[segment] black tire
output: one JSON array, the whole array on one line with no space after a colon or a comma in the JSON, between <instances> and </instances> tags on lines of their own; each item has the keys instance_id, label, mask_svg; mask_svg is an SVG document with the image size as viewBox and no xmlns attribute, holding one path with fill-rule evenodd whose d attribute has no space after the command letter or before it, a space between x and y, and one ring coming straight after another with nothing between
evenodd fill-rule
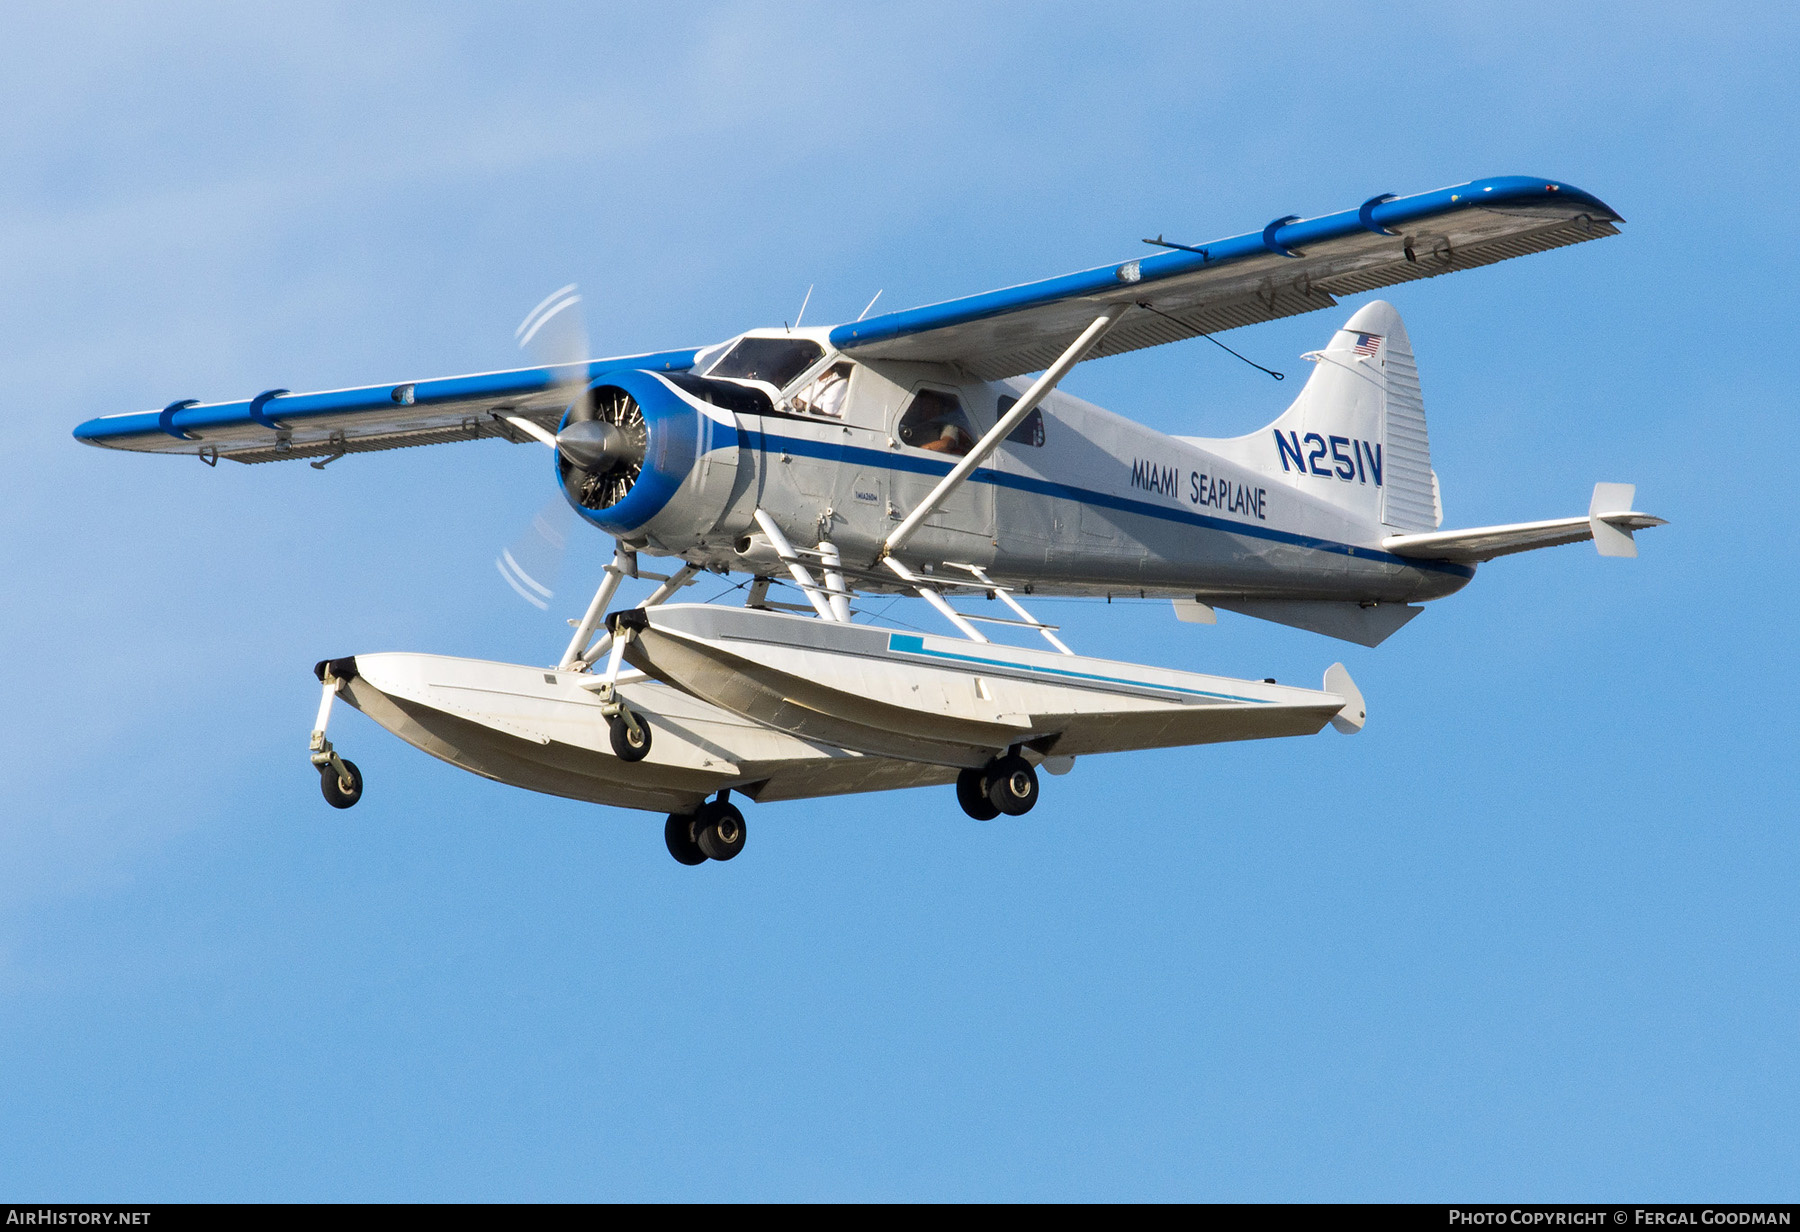
<instances>
[{"instance_id":1,"label":"black tire","mask_svg":"<svg viewBox=\"0 0 1800 1232\"><path fill-rule=\"evenodd\" d=\"M959 773L956 783L956 795L958 803L967 815L977 821L991 820L999 815L999 810L988 798L986 778L982 770L964 769Z\"/></svg>"},{"instance_id":2,"label":"black tire","mask_svg":"<svg viewBox=\"0 0 1800 1232\"><path fill-rule=\"evenodd\" d=\"M702 806L694 827L694 837L699 850L708 858L719 861L727 861L738 855L743 849L746 837L746 827L742 814L734 805L724 801L714 801Z\"/></svg>"},{"instance_id":3,"label":"black tire","mask_svg":"<svg viewBox=\"0 0 1800 1232\"><path fill-rule=\"evenodd\" d=\"M652 735L650 726L642 715L635 715L636 720L641 736L635 736L622 716L615 716L609 720L611 746L621 761L632 762L642 761L650 752Z\"/></svg>"},{"instance_id":4,"label":"black tire","mask_svg":"<svg viewBox=\"0 0 1800 1232\"><path fill-rule=\"evenodd\" d=\"M665 825L665 842L672 857L681 864L692 866L704 863L708 857L694 841L693 833L696 821L696 815L676 813L669 816Z\"/></svg>"},{"instance_id":5,"label":"black tire","mask_svg":"<svg viewBox=\"0 0 1800 1232\"><path fill-rule=\"evenodd\" d=\"M1034 766L1018 755L1009 755L996 759L988 765L985 777L988 799L999 812L1012 816L1020 816L1030 811L1037 801L1039 790L1038 780Z\"/></svg>"},{"instance_id":6,"label":"black tire","mask_svg":"<svg viewBox=\"0 0 1800 1232\"><path fill-rule=\"evenodd\" d=\"M333 808L347 809L353 806L360 800L363 790L363 779L355 763L342 758L342 764L350 779L350 788L346 791L342 786L337 772L329 762L319 767L322 795Z\"/></svg>"}]
</instances>

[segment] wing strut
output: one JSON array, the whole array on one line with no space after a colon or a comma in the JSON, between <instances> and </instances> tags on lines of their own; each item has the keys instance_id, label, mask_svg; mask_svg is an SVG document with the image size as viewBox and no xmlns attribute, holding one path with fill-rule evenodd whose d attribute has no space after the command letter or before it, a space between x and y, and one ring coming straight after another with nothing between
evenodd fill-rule
<instances>
[{"instance_id":1,"label":"wing strut","mask_svg":"<svg viewBox=\"0 0 1800 1232\"><path fill-rule=\"evenodd\" d=\"M557 449L557 440L555 435L532 421L521 416L501 415L499 418L554 449Z\"/></svg>"},{"instance_id":2,"label":"wing strut","mask_svg":"<svg viewBox=\"0 0 1800 1232\"><path fill-rule=\"evenodd\" d=\"M1040 376L1014 406L992 427L888 537L881 550L880 558L885 560L901 548L927 516L936 510L1025 418L1060 381L1114 325L1131 305L1115 304L1108 306Z\"/></svg>"}]
</instances>

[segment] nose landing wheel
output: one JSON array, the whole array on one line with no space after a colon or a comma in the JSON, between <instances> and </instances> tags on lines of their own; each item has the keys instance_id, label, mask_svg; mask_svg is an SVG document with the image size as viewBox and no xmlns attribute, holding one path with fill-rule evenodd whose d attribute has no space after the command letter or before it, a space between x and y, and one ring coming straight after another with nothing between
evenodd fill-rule
<instances>
[{"instance_id":1,"label":"nose landing wheel","mask_svg":"<svg viewBox=\"0 0 1800 1232\"><path fill-rule=\"evenodd\" d=\"M622 761L633 762L642 760L650 751L652 738L650 725L642 716L623 708L609 720L610 743L615 753Z\"/></svg>"},{"instance_id":2,"label":"nose landing wheel","mask_svg":"<svg viewBox=\"0 0 1800 1232\"><path fill-rule=\"evenodd\" d=\"M333 808L347 809L359 802L363 789L363 780L357 765L348 759L336 758L319 766L321 789L325 799Z\"/></svg>"}]
</instances>

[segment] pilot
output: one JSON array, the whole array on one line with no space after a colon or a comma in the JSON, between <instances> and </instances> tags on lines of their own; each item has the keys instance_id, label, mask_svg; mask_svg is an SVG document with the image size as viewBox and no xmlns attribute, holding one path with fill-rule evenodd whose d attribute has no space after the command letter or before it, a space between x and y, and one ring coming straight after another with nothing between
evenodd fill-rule
<instances>
[{"instance_id":1,"label":"pilot","mask_svg":"<svg viewBox=\"0 0 1800 1232\"><path fill-rule=\"evenodd\" d=\"M801 410L823 416L842 417L843 405L849 382L849 373L845 366L839 364L823 374L794 398Z\"/></svg>"},{"instance_id":2,"label":"pilot","mask_svg":"<svg viewBox=\"0 0 1800 1232\"><path fill-rule=\"evenodd\" d=\"M813 410L818 414L833 417L841 417L849 382L848 374L840 368L834 368L826 374L813 399Z\"/></svg>"}]
</instances>

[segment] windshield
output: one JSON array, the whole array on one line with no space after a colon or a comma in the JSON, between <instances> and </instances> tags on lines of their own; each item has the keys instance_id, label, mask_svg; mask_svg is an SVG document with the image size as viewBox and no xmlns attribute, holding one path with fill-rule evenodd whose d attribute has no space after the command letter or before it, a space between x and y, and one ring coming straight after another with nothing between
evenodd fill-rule
<instances>
[{"instance_id":1,"label":"windshield","mask_svg":"<svg viewBox=\"0 0 1800 1232\"><path fill-rule=\"evenodd\" d=\"M788 338L745 338L739 342L707 372L708 376L764 381L778 389L783 388L823 356L823 347L811 340Z\"/></svg>"}]
</instances>

